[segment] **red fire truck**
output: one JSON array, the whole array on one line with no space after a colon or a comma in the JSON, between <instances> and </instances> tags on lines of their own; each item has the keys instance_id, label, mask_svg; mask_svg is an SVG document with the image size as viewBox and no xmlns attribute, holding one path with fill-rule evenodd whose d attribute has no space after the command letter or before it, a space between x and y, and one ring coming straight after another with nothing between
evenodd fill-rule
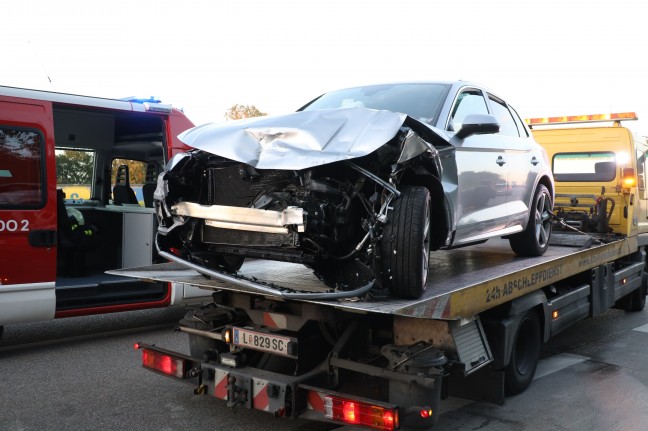
<instances>
[{"instance_id":1,"label":"red fire truck","mask_svg":"<svg viewBox=\"0 0 648 431\"><path fill-rule=\"evenodd\" d=\"M154 100L118 100L0 86L0 329L4 324L90 314L168 306L201 295L200 289L185 289L184 285L161 282L152 283L104 274L110 270L160 262L152 240L157 224L152 201L157 176L168 159L186 147L175 136L194 125L180 110Z\"/></svg>"}]
</instances>

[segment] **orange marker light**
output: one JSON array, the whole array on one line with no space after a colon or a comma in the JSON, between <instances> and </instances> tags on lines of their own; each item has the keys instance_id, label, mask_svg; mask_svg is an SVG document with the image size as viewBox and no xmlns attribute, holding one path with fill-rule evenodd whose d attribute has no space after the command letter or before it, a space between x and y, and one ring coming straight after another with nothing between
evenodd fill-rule
<instances>
[{"instance_id":1,"label":"orange marker light","mask_svg":"<svg viewBox=\"0 0 648 431\"><path fill-rule=\"evenodd\" d=\"M634 112L625 112L623 113L597 114L579 115L568 116L548 117L530 118L525 120L526 123L531 126L536 125L562 124L593 122L610 121L633 120L638 120L638 115Z\"/></svg>"},{"instance_id":2,"label":"orange marker light","mask_svg":"<svg viewBox=\"0 0 648 431\"><path fill-rule=\"evenodd\" d=\"M636 182L635 173L633 168L627 168L623 169L623 187L629 188L635 186Z\"/></svg>"}]
</instances>

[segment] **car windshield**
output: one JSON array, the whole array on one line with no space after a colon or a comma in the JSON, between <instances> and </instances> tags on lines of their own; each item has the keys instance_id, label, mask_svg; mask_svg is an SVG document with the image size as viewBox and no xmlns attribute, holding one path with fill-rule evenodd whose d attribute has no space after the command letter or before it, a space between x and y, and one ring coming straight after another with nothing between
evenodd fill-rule
<instances>
[{"instance_id":1,"label":"car windshield","mask_svg":"<svg viewBox=\"0 0 648 431\"><path fill-rule=\"evenodd\" d=\"M404 84L395 84L375 85L345 89L326 93L306 106L301 110L309 110L354 107L360 107L404 113L420 121L432 124L436 123L437 117L450 88L450 84L432 83L408 83Z\"/></svg>"}]
</instances>

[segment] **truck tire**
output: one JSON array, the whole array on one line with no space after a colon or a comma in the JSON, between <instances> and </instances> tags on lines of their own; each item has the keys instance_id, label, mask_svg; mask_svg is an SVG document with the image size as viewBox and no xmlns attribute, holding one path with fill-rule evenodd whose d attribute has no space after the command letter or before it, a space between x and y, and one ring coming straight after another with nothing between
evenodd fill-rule
<instances>
[{"instance_id":1,"label":"truck tire","mask_svg":"<svg viewBox=\"0 0 648 431\"><path fill-rule=\"evenodd\" d=\"M540 256L544 254L548 248L551 231L551 222L552 202L551 195L547 188L540 183L535 193L527 225L525 230L519 233L510 236L509 240L512 250L519 256Z\"/></svg>"},{"instance_id":2,"label":"truck tire","mask_svg":"<svg viewBox=\"0 0 648 431\"><path fill-rule=\"evenodd\" d=\"M540 323L538 315L534 310L529 310L523 316L518 325L512 348L511 355L509 362L505 369L505 390L507 395L515 395L520 393L527 389L532 382L537 366L540 354L542 340L541 335Z\"/></svg>"},{"instance_id":3,"label":"truck tire","mask_svg":"<svg viewBox=\"0 0 648 431\"><path fill-rule=\"evenodd\" d=\"M213 351L220 352L218 353L227 351L227 345L222 341L203 337L199 335L193 334L188 334L190 355L195 358L204 359L208 359L204 356Z\"/></svg>"},{"instance_id":4,"label":"truck tire","mask_svg":"<svg viewBox=\"0 0 648 431\"><path fill-rule=\"evenodd\" d=\"M382 277L383 288L388 288L392 296L415 299L420 297L426 289L430 248L430 208L431 198L429 190L424 186L408 186L401 188L401 196L392 202L392 209L388 216L381 241Z\"/></svg>"},{"instance_id":5,"label":"truck tire","mask_svg":"<svg viewBox=\"0 0 648 431\"><path fill-rule=\"evenodd\" d=\"M225 342L192 333L188 333L189 350L192 357L200 359L208 359L204 356L210 354L210 352L224 352L229 350L228 346ZM194 316L194 312L192 310L188 310L184 318L180 320L180 326L184 326L193 329L205 331L209 331L213 330L213 325L208 320Z\"/></svg>"},{"instance_id":6,"label":"truck tire","mask_svg":"<svg viewBox=\"0 0 648 431\"><path fill-rule=\"evenodd\" d=\"M623 305L624 310L628 311L633 312L643 311L645 307L646 301L646 296L648 284L648 272L642 270L642 280L641 287L635 290L629 294L627 300Z\"/></svg>"}]
</instances>

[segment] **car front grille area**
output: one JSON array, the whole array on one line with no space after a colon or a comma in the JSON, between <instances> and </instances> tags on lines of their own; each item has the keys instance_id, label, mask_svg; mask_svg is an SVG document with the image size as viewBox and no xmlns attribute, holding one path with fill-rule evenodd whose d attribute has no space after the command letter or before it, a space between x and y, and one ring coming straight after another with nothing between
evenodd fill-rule
<instances>
[{"instance_id":1,"label":"car front grille area","mask_svg":"<svg viewBox=\"0 0 648 431\"><path fill-rule=\"evenodd\" d=\"M207 191L207 205L220 205L246 207L250 207L258 196L277 191L282 191L285 187L298 181L294 171L270 170L257 170L245 164L240 164L206 169Z\"/></svg>"},{"instance_id":2,"label":"car front grille area","mask_svg":"<svg viewBox=\"0 0 648 431\"><path fill-rule=\"evenodd\" d=\"M202 234L202 242L210 244L220 244L239 245L263 247L297 247L299 243L298 233L294 232L290 232L286 234L227 229L219 228L203 225Z\"/></svg>"}]
</instances>

